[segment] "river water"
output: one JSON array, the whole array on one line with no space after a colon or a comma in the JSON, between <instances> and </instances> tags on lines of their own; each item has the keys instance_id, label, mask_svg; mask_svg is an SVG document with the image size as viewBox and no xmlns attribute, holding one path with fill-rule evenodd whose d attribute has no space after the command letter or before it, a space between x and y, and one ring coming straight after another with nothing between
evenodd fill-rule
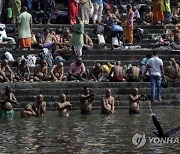
<instances>
[{"instance_id":1,"label":"river water","mask_svg":"<svg viewBox=\"0 0 180 154\"><path fill-rule=\"evenodd\" d=\"M18 154L33 153L43 153L64 154L68 153L73 154L73 153L82 154L102 154L141 153L145 154L160 153L176 153L180 152L180 143L175 142L175 144L167 143L149 143L148 139L143 147L136 149L132 143L132 138L134 134L145 132L146 138L155 137L152 132L156 130L152 122L151 117L150 110L146 109L141 109L141 114L137 115L129 115L127 108L122 110L116 110L115 115L101 115L99 110L93 111L91 115L80 115L80 111L76 110L70 112L70 117L58 117L57 111L47 111L43 117L39 118L20 118L20 112L16 111L14 119L0 119L0 154L9 153ZM162 126L165 132L174 127L180 125L180 109L170 108L164 108L158 109L157 107L154 111ZM173 135L173 139L177 137L180 142L180 131Z\"/></svg>"}]
</instances>

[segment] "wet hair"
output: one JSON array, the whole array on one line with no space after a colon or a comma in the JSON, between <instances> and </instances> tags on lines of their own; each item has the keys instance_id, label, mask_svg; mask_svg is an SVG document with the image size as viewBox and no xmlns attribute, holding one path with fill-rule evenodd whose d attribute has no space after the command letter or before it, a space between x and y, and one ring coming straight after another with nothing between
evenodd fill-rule
<instances>
[{"instance_id":1,"label":"wet hair","mask_svg":"<svg viewBox=\"0 0 180 154\"><path fill-rule=\"evenodd\" d=\"M158 55L158 51L156 50L154 50L153 53L153 55Z\"/></svg>"},{"instance_id":2,"label":"wet hair","mask_svg":"<svg viewBox=\"0 0 180 154\"><path fill-rule=\"evenodd\" d=\"M129 4L126 6L127 10L129 10L133 7L131 6L133 5Z\"/></svg>"},{"instance_id":3,"label":"wet hair","mask_svg":"<svg viewBox=\"0 0 180 154\"><path fill-rule=\"evenodd\" d=\"M151 58L152 55L149 53L147 54L146 55L146 56L148 59Z\"/></svg>"},{"instance_id":4,"label":"wet hair","mask_svg":"<svg viewBox=\"0 0 180 154\"><path fill-rule=\"evenodd\" d=\"M22 12L28 11L27 7L25 6L23 7L22 8Z\"/></svg>"},{"instance_id":5,"label":"wet hair","mask_svg":"<svg viewBox=\"0 0 180 154\"><path fill-rule=\"evenodd\" d=\"M7 86L5 89L6 93L8 93L12 91L12 87L11 86Z\"/></svg>"},{"instance_id":6,"label":"wet hair","mask_svg":"<svg viewBox=\"0 0 180 154\"><path fill-rule=\"evenodd\" d=\"M63 29L59 28L58 28L55 30L56 34L62 34L63 33Z\"/></svg>"},{"instance_id":7,"label":"wet hair","mask_svg":"<svg viewBox=\"0 0 180 154\"><path fill-rule=\"evenodd\" d=\"M43 32L44 31L45 32L49 32L49 28L44 28Z\"/></svg>"}]
</instances>

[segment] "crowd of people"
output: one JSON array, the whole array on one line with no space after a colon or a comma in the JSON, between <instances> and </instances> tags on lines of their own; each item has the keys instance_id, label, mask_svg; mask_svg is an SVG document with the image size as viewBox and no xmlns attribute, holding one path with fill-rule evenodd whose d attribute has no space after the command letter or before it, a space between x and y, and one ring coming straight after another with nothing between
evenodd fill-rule
<instances>
[{"instance_id":1,"label":"crowd of people","mask_svg":"<svg viewBox=\"0 0 180 154\"><path fill-rule=\"evenodd\" d=\"M114 62L97 63L91 68L87 68L80 57L76 61L71 63L66 73L64 67L64 62L58 62L54 64L49 68L46 60L42 59L40 62L30 69L25 59L21 60L17 67L17 73L14 73L6 59L1 61L0 66L1 70L0 71L0 82L19 82L36 81L34 82L42 81L46 81L48 82L53 81L57 82L66 81L71 81L102 82L125 82L123 81L132 82L141 82L139 81L149 82L153 67L152 65L157 65L155 60L152 62L149 60L159 55L153 54L152 58L150 54L147 54L145 58L140 61L140 67L138 62L134 62L131 64L122 66L120 61ZM169 81L180 81L180 69L179 65L174 58L170 58L170 60L164 65L161 59L161 64L163 67L159 73L163 72L163 76ZM156 53L156 51L153 52Z\"/></svg>"},{"instance_id":2,"label":"crowd of people","mask_svg":"<svg viewBox=\"0 0 180 154\"><path fill-rule=\"evenodd\" d=\"M46 0L46 3L44 3L40 0L33 0L35 1L27 0L14 0L10 1L3 1L0 3L0 7L2 11L0 11L1 19L0 31L6 29L4 24L9 23L4 19L10 14L11 16L10 21L16 25L16 29L14 33L17 32L17 36L11 37L7 37L7 35L2 32L1 41L9 41L13 44L17 43L19 47L31 49L32 44L39 48L46 48L50 49L54 51L57 49L71 49L75 51L78 56L82 56L82 49L93 49L93 43L92 38L85 33L84 28L84 24L94 23L104 27L103 31L98 31L95 33L103 35L103 39L98 37L98 41L103 42L101 41L105 40L105 44L109 42L113 45L119 46L122 37L124 42L131 45L134 43L134 39L143 39L136 27L151 26L161 25L164 30L166 27L165 25L170 23L173 24L179 24L180 14L180 5L179 1L173 8L170 5L170 0L161 1L163 0L154 1L151 3L146 3L146 2L139 4L134 3L126 5L122 5L121 1L115 2L116 5L110 1L100 0L68 0L68 2L62 1L59 3L65 3L63 8L68 8L68 14L65 15L69 18L68 24L74 25L69 28L57 29L57 31L50 31L46 29L41 33L33 33L32 29L32 25L37 24L40 20L39 24L43 23L48 24L50 23L53 17L52 13L54 9L62 12L58 6L59 2L56 3L54 0ZM179 29L178 25L172 30L172 32L163 39L168 40L172 47L178 49L180 48L179 33ZM63 19L61 24L65 24L65 20ZM7 13L3 16L4 11Z\"/></svg>"},{"instance_id":3,"label":"crowd of people","mask_svg":"<svg viewBox=\"0 0 180 154\"><path fill-rule=\"evenodd\" d=\"M80 57L82 56L84 50L93 50L95 42L92 37L85 33L84 25L91 24L98 24L97 28L94 32L97 34L98 44L104 47L109 40L113 49L120 47L120 42L131 45L134 45L134 38L138 39L142 39L142 35L140 35L141 29L138 29L135 36L135 28L138 27L158 26L165 29L167 24L174 24L169 32L164 36L159 36L157 40L161 43L170 42L167 44L176 49L180 49L180 32L179 28L180 10L180 4L178 1L172 9L170 0L157 0L142 2L138 4L131 2L127 5L123 5L121 0L112 1L102 0L65 0L59 1L65 8L58 7L58 1L52 0L0 0L0 14L1 18L0 31L0 43L7 42L24 50L34 47L51 51L48 57L47 54L41 56L39 63L34 63L35 66L32 73L26 59L21 59L18 64L16 74L12 69L8 62L7 57L0 62L0 82L12 82L16 81L20 82L35 81L66 81L113 82L122 82L126 81L130 82L151 81L151 101L155 101L155 90L157 86L158 100L161 101L161 78L165 78L169 81L180 81L180 68L178 62L172 57L165 66L162 60L158 57L158 53L154 51L152 56L149 54L139 62L134 62L128 66L122 66L120 61L101 63L97 63L91 68L87 68ZM37 101L33 106L29 105L22 111L22 116L37 115L44 115L46 108L46 104L41 93L37 97ZM33 24L43 24L60 23L65 24L66 22L72 26L55 29L57 31L51 31L47 27L41 32L36 33L32 31ZM105 96L102 101L102 113L114 113L114 99L111 95L111 91L108 89ZM1 110L12 111L12 103L16 104L17 102L11 91L7 87L5 95L1 103ZM70 50L78 57L76 61L71 63L67 72L64 71L64 59L58 54L66 50ZM81 113L85 113L91 110L91 106L94 98L94 94L89 95L89 91L80 97L82 106ZM57 106L60 115L68 115L68 112L72 105L66 99L66 97L63 93ZM133 103L145 98L138 94L138 89L134 89L132 95L129 97L130 101L130 112L133 113L133 108L136 108L138 113L138 105ZM9 23L16 24L15 29L4 26ZM59 59L56 64L52 63L53 59ZM11 36L7 36L6 31L10 32ZM50 71L48 68L50 65Z\"/></svg>"},{"instance_id":4,"label":"crowd of people","mask_svg":"<svg viewBox=\"0 0 180 154\"><path fill-rule=\"evenodd\" d=\"M17 101L15 95L13 94L11 86L7 86L3 95L2 96L0 101L1 105L0 113L0 117L5 118L12 118L14 115L13 105L17 105ZM21 117L23 118L36 116L36 117L40 116L40 117L44 115L46 111L46 102L42 94L38 94L36 98L36 102L35 103L31 105L31 104L26 105L24 109L21 112ZM90 114L92 112L93 104L94 100L95 102L95 96L94 91L84 86L83 90L83 94L80 95L79 98L81 109L81 114L84 115ZM102 98L101 101L101 114L114 114L115 112L115 99L112 95L111 93L111 89L106 89L105 94ZM146 96L142 94L140 95L137 88L134 88L129 96L129 114L138 114L140 113L139 102L140 100L144 101L148 98ZM58 111L60 117L64 117L69 116L69 112L72 108L72 104L68 101L65 94L61 94L59 98L59 100L56 104L56 108Z\"/></svg>"}]
</instances>

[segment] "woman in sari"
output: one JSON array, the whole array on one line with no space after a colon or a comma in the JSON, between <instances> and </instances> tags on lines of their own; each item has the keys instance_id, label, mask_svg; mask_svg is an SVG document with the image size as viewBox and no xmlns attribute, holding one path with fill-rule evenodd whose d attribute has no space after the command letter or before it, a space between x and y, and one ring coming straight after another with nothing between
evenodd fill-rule
<instances>
[{"instance_id":1,"label":"woman in sari","mask_svg":"<svg viewBox=\"0 0 180 154\"><path fill-rule=\"evenodd\" d=\"M90 10L90 6L91 0L80 0L79 7L79 16L81 17L82 21L83 22L85 23L83 24L89 24L89 20Z\"/></svg>"},{"instance_id":2,"label":"woman in sari","mask_svg":"<svg viewBox=\"0 0 180 154\"><path fill-rule=\"evenodd\" d=\"M133 24L134 12L132 10L132 6L131 5L127 5L127 12L126 19L124 23L124 29L125 41L128 43L133 44Z\"/></svg>"},{"instance_id":3,"label":"woman in sari","mask_svg":"<svg viewBox=\"0 0 180 154\"><path fill-rule=\"evenodd\" d=\"M154 24L158 24L156 23L160 24L159 23L161 24L164 18L163 13L161 6L161 0L153 0L153 18Z\"/></svg>"},{"instance_id":4,"label":"woman in sari","mask_svg":"<svg viewBox=\"0 0 180 154\"><path fill-rule=\"evenodd\" d=\"M75 24L76 22L76 18L78 15L78 6L79 0L68 0L68 12L69 16L70 24Z\"/></svg>"}]
</instances>

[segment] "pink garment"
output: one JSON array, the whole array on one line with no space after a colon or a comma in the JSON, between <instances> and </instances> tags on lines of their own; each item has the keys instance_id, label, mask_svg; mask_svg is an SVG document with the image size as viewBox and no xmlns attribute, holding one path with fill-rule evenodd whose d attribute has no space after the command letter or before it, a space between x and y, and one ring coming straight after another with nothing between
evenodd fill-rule
<instances>
[{"instance_id":1,"label":"pink garment","mask_svg":"<svg viewBox=\"0 0 180 154\"><path fill-rule=\"evenodd\" d=\"M83 63L79 66L76 65L76 62L73 63L72 62L69 68L69 73L73 75L83 75L81 74L85 73L86 69L85 70L85 65Z\"/></svg>"},{"instance_id":2,"label":"pink garment","mask_svg":"<svg viewBox=\"0 0 180 154\"><path fill-rule=\"evenodd\" d=\"M133 28L133 23L134 19L133 21L134 17L134 12L132 11L130 11L128 15L128 26L131 27L132 26Z\"/></svg>"}]
</instances>

